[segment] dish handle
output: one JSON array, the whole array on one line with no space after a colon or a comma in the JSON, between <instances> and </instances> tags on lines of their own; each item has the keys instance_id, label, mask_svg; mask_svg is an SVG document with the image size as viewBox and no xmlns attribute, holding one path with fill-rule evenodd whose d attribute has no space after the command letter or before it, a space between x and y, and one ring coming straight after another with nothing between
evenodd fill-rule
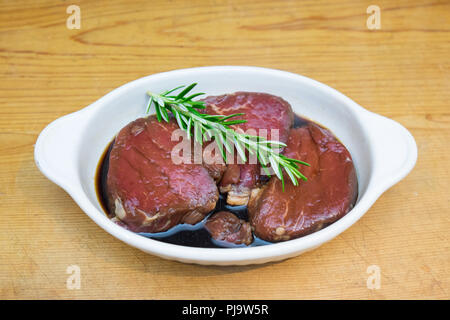
<instances>
[{"instance_id":1,"label":"dish handle","mask_svg":"<svg viewBox=\"0 0 450 320\"><path fill-rule=\"evenodd\" d=\"M380 192L383 192L402 179L413 169L417 159L417 145L412 135L407 129L397 122L377 114L371 112L367 112L365 123L369 128L369 136L370 142L373 147L372 161L373 169L372 181L374 185L380 187Z\"/></svg>"},{"instance_id":2,"label":"dish handle","mask_svg":"<svg viewBox=\"0 0 450 320\"><path fill-rule=\"evenodd\" d=\"M40 171L49 179L67 191L73 186L75 181L79 181L76 165L78 157L78 151L82 134L86 124L83 118L84 110L82 110L59 118L49 124L40 134L36 142L34 152L35 162Z\"/></svg>"}]
</instances>

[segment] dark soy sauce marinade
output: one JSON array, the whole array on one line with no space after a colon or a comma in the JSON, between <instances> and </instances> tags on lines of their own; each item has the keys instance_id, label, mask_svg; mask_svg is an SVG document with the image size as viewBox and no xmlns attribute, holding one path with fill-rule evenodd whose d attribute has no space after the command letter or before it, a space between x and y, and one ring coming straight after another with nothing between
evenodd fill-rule
<instances>
[{"instance_id":1,"label":"dark soy sauce marinade","mask_svg":"<svg viewBox=\"0 0 450 320\"><path fill-rule=\"evenodd\" d=\"M182 224L176 226L164 232L156 233L138 233L141 235L156 240L168 243L186 246L209 248L226 248L247 247L267 245L272 243L263 240L255 236L253 243L248 246L244 245L237 245L215 240L210 236L209 232L205 229L204 225L209 216L219 211L229 211L233 213L241 219L248 221L248 217L247 206L231 206L226 204L226 196L221 193L215 209L211 212L200 222L194 225ZM113 217L109 212L107 201L107 186L106 182L109 163L109 157L114 141L114 139L105 151L100 160L96 175L96 189L98 198L106 214L110 217ZM307 125L310 121L295 114L293 127L295 128Z\"/></svg>"}]
</instances>

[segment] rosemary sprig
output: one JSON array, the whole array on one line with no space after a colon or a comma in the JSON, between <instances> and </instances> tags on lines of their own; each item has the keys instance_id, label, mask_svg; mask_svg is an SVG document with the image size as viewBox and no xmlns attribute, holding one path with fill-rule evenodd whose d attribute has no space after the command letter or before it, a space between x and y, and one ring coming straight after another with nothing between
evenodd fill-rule
<instances>
[{"instance_id":1,"label":"rosemary sprig","mask_svg":"<svg viewBox=\"0 0 450 320\"><path fill-rule=\"evenodd\" d=\"M269 164L281 181L284 191L284 181L282 168L287 174L295 187L299 184L297 179L308 180L299 170L299 164L309 166L308 163L295 159L289 158L279 153L277 149L283 148L287 145L279 141L270 140L257 136L250 135L233 130L230 126L247 122L246 120L232 119L245 114L239 113L226 116L222 115L210 115L201 113L197 110L206 108L204 101L194 101L193 99L205 93L187 94L196 86L196 82L186 87L180 86L159 94L151 92L147 92L150 98L146 113L149 113L152 105L154 105L158 121L164 120L169 123L169 116L168 112L172 113L180 128L188 133L187 137L190 139L193 131L194 140L203 145L203 139L210 139L214 137L220 152L224 160L227 161L226 151L232 154L234 146L243 162L247 162L246 150L252 155L256 154L258 160L268 176L271 176L268 170ZM185 88L177 94L173 93L181 88Z\"/></svg>"}]
</instances>

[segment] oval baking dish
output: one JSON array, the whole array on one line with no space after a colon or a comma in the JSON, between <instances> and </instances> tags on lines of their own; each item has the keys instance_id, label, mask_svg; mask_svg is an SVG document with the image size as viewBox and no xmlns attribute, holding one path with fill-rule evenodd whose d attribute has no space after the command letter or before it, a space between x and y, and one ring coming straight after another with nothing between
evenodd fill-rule
<instances>
[{"instance_id":1,"label":"oval baking dish","mask_svg":"<svg viewBox=\"0 0 450 320\"><path fill-rule=\"evenodd\" d=\"M38 167L45 176L65 190L91 219L110 234L132 246L161 257L188 263L223 265L238 265L262 263L284 259L315 248L332 239L351 226L365 213L381 194L408 174L414 166L417 158L417 148L413 137L404 127L394 121L366 110L344 95L329 87L309 78L283 71L254 67L227 66L185 69L156 74L133 81L114 90L82 110L62 117L49 124L39 135L35 148L35 160ZM120 129L133 120L143 116L148 99L145 93L149 90L157 92L192 82L198 82L197 90L212 95L242 91L263 92L279 96L290 103L295 113L306 117L330 129L350 151L356 168L359 186L359 195L355 207L342 218L321 230L301 238L259 247L224 249L187 247L153 240L131 232L110 221L103 211L96 194L95 176L97 166L104 150Z\"/></svg>"}]
</instances>

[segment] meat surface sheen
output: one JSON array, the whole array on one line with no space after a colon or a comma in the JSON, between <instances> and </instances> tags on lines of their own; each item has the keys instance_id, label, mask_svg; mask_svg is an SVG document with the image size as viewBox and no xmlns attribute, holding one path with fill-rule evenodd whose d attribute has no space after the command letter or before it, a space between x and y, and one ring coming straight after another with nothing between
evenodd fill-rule
<instances>
[{"instance_id":1,"label":"meat surface sheen","mask_svg":"<svg viewBox=\"0 0 450 320\"><path fill-rule=\"evenodd\" d=\"M195 224L203 219L210 211L214 209L219 195L216 183L209 173L218 174L213 170L209 170L200 164L174 164L171 158L171 150L179 141L171 141L172 132L178 128L177 124L172 118L170 122L158 122L155 116L137 119L126 126L120 131L116 138L110 154L107 179L108 203L110 211L133 232L161 232L181 223Z\"/></svg>"},{"instance_id":2,"label":"meat surface sheen","mask_svg":"<svg viewBox=\"0 0 450 320\"><path fill-rule=\"evenodd\" d=\"M209 217L206 223L205 222L205 227L208 231L213 239L239 245L240 244L250 245L253 241L252 231L251 227L249 223L242 220L232 213L227 211L221 211L216 213Z\"/></svg>"},{"instance_id":3,"label":"meat surface sheen","mask_svg":"<svg viewBox=\"0 0 450 320\"><path fill-rule=\"evenodd\" d=\"M294 116L292 109L289 103L279 97L264 93L244 92L235 92L237 93L217 96L209 96L203 100L207 106L205 112L211 114L230 115L236 113L245 113L244 116L233 118L234 119L244 119L248 122L233 126L233 129L243 129L246 133L248 129L253 129L256 135L263 136L261 129L267 129L267 140L275 139L284 142L288 139L289 130L293 124ZM260 166L257 164L236 164L236 160L234 164L228 164L227 168L219 185L221 192L227 192L227 203L234 205L247 205L252 188L258 185L260 177ZM278 136L271 136L271 129L278 129Z\"/></svg>"},{"instance_id":4,"label":"meat surface sheen","mask_svg":"<svg viewBox=\"0 0 450 320\"><path fill-rule=\"evenodd\" d=\"M300 170L304 173L308 181L300 181L298 186L293 186L288 176L285 174L285 189L283 193L281 181L273 176L266 185L260 189L253 192L248 207L250 222L254 229L255 235L265 240L274 242L287 240L300 237L318 230L344 216L353 206L357 197L357 180L354 166L349 152L329 131L311 123L304 127L291 129L286 148L283 152L286 156L308 162L312 167L301 166Z\"/></svg>"}]
</instances>

